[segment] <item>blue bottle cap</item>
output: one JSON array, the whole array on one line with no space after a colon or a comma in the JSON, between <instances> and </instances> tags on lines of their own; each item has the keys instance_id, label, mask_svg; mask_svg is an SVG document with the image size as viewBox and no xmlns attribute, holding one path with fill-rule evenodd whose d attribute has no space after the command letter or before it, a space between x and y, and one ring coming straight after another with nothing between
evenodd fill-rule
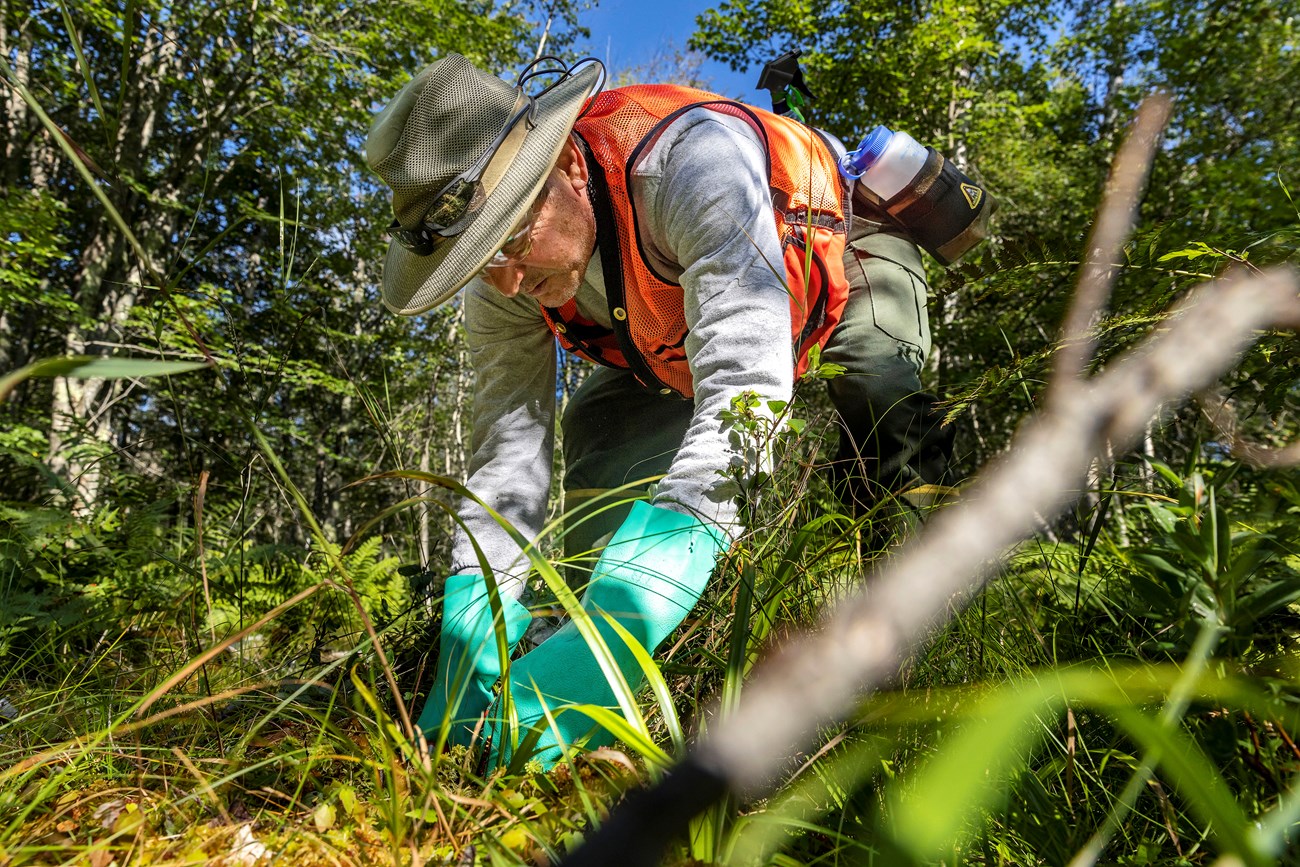
<instances>
[{"instance_id":1,"label":"blue bottle cap","mask_svg":"<svg viewBox=\"0 0 1300 867\"><path fill-rule=\"evenodd\" d=\"M855 179L871 168L884 152L894 134L890 129L882 125L878 125L865 136L855 150L847 153L841 162L841 167L845 175Z\"/></svg>"}]
</instances>

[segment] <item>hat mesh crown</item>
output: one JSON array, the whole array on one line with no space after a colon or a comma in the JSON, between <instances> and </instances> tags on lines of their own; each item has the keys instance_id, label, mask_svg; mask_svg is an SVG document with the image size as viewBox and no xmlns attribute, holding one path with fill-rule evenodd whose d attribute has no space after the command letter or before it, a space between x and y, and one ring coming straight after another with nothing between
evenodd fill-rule
<instances>
[{"instance_id":1,"label":"hat mesh crown","mask_svg":"<svg viewBox=\"0 0 1300 867\"><path fill-rule=\"evenodd\" d=\"M421 89L392 152L374 167L394 192L394 215L402 225L413 228L422 220L440 191L455 177L467 169L486 152L509 120L517 103L517 91L496 77L483 73L462 57L449 57L433 71Z\"/></svg>"}]
</instances>

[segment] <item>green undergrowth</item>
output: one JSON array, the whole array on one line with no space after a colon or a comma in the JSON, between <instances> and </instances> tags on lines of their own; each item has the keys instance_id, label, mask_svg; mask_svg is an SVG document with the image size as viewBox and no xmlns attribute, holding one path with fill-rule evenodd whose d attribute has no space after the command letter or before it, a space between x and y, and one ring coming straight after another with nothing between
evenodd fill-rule
<instances>
[{"instance_id":1,"label":"green undergrowth","mask_svg":"<svg viewBox=\"0 0 1300 867\"><path fill-rule=\"evenodd\" d=\"M742 698L745 678L775 643L814 625L824 607L857 588L917 534L924 515L898 500L852 518L816 472L830 432L789 422L789 407L763 414L741 401L732 422L781 457L772 477L745 481L744 506L753 529L734 546L699 607L660 650L615 748L575 755L544 775L532 764L488 776L474 751L428 755L409 733L433 660L438 581L412 575L363 531L349 547L318 537L310 551L223 545L214 531L197 569L194 538L158 517L185 504L77 516L54 507L5 506L0 564L14 604L6 610L0 697L0 843L6 864L288 863L301 864L548 864L576 845L627 787L652 781L714 715ZM1117 864L1213 864L1225 852L1250 865L1282 862L1298 816L1292 789L1300 763L1296 641L1300 559L1295 537L1300 496L1292 477L1249 470L1209 450L1174 468L1148 461L1125 463L1060 525L1009 554L995 579L901 671L893 687L865 700L853 720L822 733L818 748L793 759L782 791L764 802L723 804L697 819L671 864L1065 864L1083 850ZM565 609L557 568L555 537L536 554L535 606Z\"/></svg>"}]
</instances>

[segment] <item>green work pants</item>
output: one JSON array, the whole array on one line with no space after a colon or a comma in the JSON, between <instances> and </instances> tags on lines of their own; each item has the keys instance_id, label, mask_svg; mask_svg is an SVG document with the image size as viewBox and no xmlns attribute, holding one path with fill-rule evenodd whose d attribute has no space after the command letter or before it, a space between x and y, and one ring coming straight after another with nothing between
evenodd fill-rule
<instances>
[{"instance_id":1,"label":"green work pants","mask_svg":"<svg viewBox=\"0 0 1300 867\"><path fill-rule=\"evenodd\" d=\"M851 232L843 261L850 291L843 317L823 351L823 360L844 366L847 373L827 381L828 393L841 419L839 446L831 471L840 499L859 514L889 494L902 492L919 484L946 484L953 431L941 425L942 414L935 410L936 398L922 390L920 377L930 346L927 287L919 248L905 235L879 231L878 224L859 219Z\"/></svg>"},{"instance_id":2,"label":"green work pants","mask_svg":"<svg viewBox=\"0 0 1300 867\"><path fill-rule=\"evenodd\" d=\"M951 431L940 426L934 398L921 390L920 373L930 346L926 283L919 250L906 236L879 231L879 224L861 219L850 234L844 260L849 296L844 316L822 352L823 360L844 366L846 373L828 381L828 392L841 420L839 446L830 471L839 497L856 514L868 509L886 493L899 492L917 484L944 484L951 447ZM628 371L597 367L572 396L562 418L566 505L570 512L564 549L571 555L593 550L620 525L630 505L610 506L621 497L600 497L603 492L667 472L694 412L691 402L662 396L642 388ZM626 497L645 489L639 484Z\"/></svg>"}]
</instances>

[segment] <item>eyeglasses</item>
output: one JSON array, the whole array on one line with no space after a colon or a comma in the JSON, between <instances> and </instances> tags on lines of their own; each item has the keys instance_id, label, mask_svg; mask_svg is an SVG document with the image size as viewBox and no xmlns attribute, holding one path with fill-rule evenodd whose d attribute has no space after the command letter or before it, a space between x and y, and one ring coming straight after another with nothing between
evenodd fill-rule
<instances>
[{"instance_id":1,"label":"eyeglasses","mask_svg":"<svg viewBox=\"0 0 1300 867\"><path fill-rule=\"evenodd\" d=\"M534 97L526 97L526 101L511 117L484 153L466 170L453 179L439 191L415 229L406 229L396 219L387 229L389 235L407 250L421 256L431 255L435 246L435 237L448 238L461 234L473 219L487 197L481 180L494 156L520 120L527 118L531 128L536 104Z\"/></svg>"},{"instance_id":2,"label":"eyeglasses","mask_svg":"<svg viewBox=\"0 0 1300 867\"><path fill-rule=\"evenodd\" d=\"M495 254L486 264L485 269L510 267L518 264L532 252L532 232L546 196L546 186L541 192L518 223L511 231Z\"/></svg>"}]
</instances>

